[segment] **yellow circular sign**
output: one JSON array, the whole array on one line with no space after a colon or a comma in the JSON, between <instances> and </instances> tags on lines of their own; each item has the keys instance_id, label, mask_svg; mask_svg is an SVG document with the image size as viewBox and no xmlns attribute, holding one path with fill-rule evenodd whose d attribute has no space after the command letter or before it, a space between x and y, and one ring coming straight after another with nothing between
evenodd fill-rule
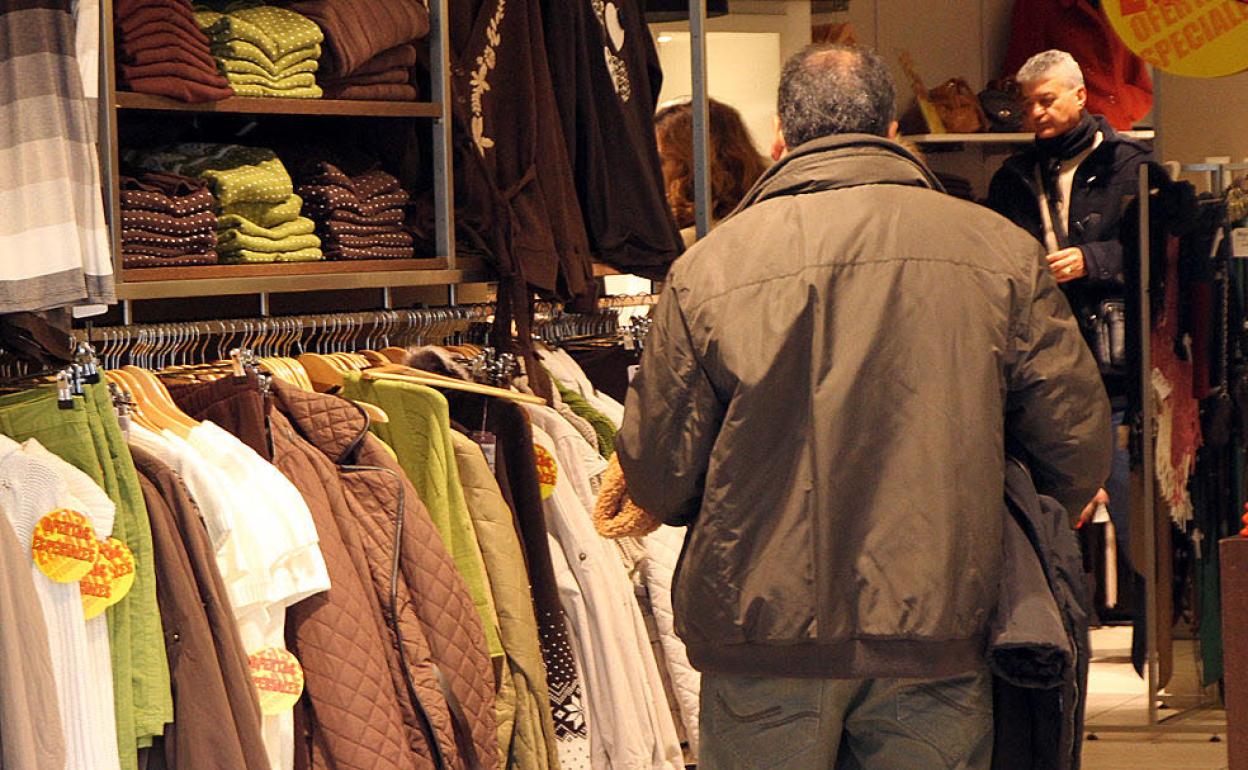
<instances>
[{"instance_id":1,"label":"yellow circular sign","mask_svg":"<svg viewBox=\"0 0 1248 770\"><path fill-rule=\"evenodd\" d=\"M301 696L304 688L304 673L298 660L291 652L279 647L268 647L249 655L250 671L253 683L257 691L262 714L267 715L275 715L292 709Z\"/></svg>"},{"instance_id":2,"label":"yellow circular sign","mask_svg":"<svg viewBox=\"0 0 1248 770\"><path fill-rule=\"evenodd\" d=\"M1209 78L1231 75L1248 69L1248 3L1243 0L1104 0L1102 5L1113 28L1128 47L1147 62L1164 71L1183 76Z\"/></svg>"},{"instance_id":3,"label":"yellow circular sign","mask_svg":"<svg viewBox=\"0 0 1248 770\"><path fill-rule=\"evenodd\" d=\"M38 568L53 581L64 583L78 582L93 570L99 551L99 545L90 522L80 513L67 509L59 509L44 516L36 525L32 541L32 556Z\"/></svg>"},{"instance_id":4,"label":"yellow circular sign","mask_svg":"<svg viewBox=\"0 0 1248 770\"><path fill-rule=\"evenodd\" d=\"M558 465L551 453L541 445L535 445L536 467L541 490L541 496L543 500L549 499L555 492L558 479Z\"/></svg>"},{"instance_id":5,"label":"yellow circular sign","mask_svg":"<svg viewBox=\"0 0 1248 770\"><path fill-rule=\"evenodd\" d=\"M114 537L109 538L101 544L101 554L107 558L111 569L111 594L109 599L108 606L116 605L127 595L133 586L136 578L136 561L132 551L125 543Z\"/></svg>"},{"instance_id":6,"label":"yellow circular sign","mask_svg":"<svg viewBox=\"0 0 1248 770\"><path fill-rule=\"evenodd\" d=\"M98 551L97 558L92 569L80 582L81 597L85 619L90 620L102 614L110 604L113 591L113 571L111 565L102 548Z\"/></svg>"}]
</instances>

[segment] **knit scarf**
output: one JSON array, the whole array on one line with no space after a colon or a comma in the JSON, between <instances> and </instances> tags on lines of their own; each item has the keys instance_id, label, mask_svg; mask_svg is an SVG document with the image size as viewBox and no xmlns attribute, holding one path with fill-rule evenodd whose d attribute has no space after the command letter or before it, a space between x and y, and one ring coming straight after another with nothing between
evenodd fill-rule
<instances>
[{"instance_id":1,"label":"knit scarf","mask_svg":"<svg viewBox=\"0 0 1248 770\"><path fill-rule=\"evenodd\" d=\"M1045 193L1054 230L1058 243L1063 247L1068 246L1067 224L1061 220L1060 207L1061 192L1059 184L1062 163L1078 156L1093 146L1100 126L1090 113L1084 110L1080 121L1075 127L1061 135L1050 138L1036 138L1035 143L1040 156L1039 165Z\"/></svg>"}]
</instances>

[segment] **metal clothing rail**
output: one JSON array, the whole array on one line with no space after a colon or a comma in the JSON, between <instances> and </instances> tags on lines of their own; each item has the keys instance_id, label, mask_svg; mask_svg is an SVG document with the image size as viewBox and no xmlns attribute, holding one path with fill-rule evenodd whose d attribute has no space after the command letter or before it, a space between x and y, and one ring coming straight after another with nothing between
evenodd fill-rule
<instances>
[{"instance_id":1,"label":"metal clothing rail","mask_svg":"<svg viewBox=\"0 0 1248 770\"><path fill-rule=\"evenodd\" d=\"M1138 507L1145 533L1144 563L1141 568L1145 582L1146 669L1148 706L1148 720L1146 725L1117 725L1095 724L1085 725L1085 734L1146 732L1201 734L1213 734L1214 739L1227 731L1226 724L1183 724L1178 721L1191 714L1215 706L1201 696L1196 706L1163 716L1159 714L1160 690L1159 681L1158 622L1156 600L1162 587L1158 585L1156 532L1158 520L1155 489L1155 472L1156 410L1150 388L1152 368L1151 333L1151 296L1149 290L1151 279L1151 209L1149 168L1142 165L1138 182L1140 263L1138 293L1139 309L1140 367L1138 373L1142 388L1142 464L1143 482ZM1208 174L1209 188L1214 194L1223 194L1233 181L1233 172L1248 170L1248 163L1209 163L1187 164L1167 163L1166 168L1175 177L1181 174Z\"/></svg>"}]
</instances>

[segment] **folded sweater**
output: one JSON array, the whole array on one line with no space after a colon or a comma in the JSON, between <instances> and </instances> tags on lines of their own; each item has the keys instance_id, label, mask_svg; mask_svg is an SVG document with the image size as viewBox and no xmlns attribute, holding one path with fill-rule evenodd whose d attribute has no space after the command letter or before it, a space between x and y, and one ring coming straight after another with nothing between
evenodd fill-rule
<instances>
[{"instance_id":1,"label":"folded sweater","mask_svg":"<svg viewBox=\"0 0 1248 770\"><path fill-rule=\"evenodd\" d=\"M290 252L261 252L245 249L219 254L220 261L224 263L256 263L320 261L324 259L324 255L320 248L308 248Z\"/></svg>"},{"instance_id":2,"label":"folded sweater","mask_svg":"<svg viewBox=\"0 0 1248 770\"><path fill-rule=\"evenodd\" d=\"M180 101L194 104L218 101L230 98L236 95L233 89L227 85L223 86L208 85L178 76L154 76L128 79L125 84L129 90L134 92L164 96Z\"/></svg>"},{"instance_id":3,"label":"folded sweater","mask_svg":"<svg viewBox=\"0 0 1248 770\"><path fill-rule=\"evenodd\" d=\"M220 207L218 227L245 227L252 225L268 228L275 227L294 220L300 216L303 206L303 200L296 194L277 204L263 203L240 202Z\"/></svg>"},{"instance_id":4,"label":"folded sweater","mask_svg":"<svg viewBox=\"0 0 1248 770\"><path fill-rule=\"evenodd\" d=\"M338 0L298 0L289 5L290 9L307 17L324 30L326 51L324 71L330 76L342 78L353 74L378 55L425 37L430 27L428 10L420 0L353 0L349 3Z\"/></svg>"},{"instance_id":5,"label":"folded sweater","mask_svg":"<svg viewBox=\"0 0 1248 770\"><path fill-rule=\"evenodd\" d=\"M261 76L271 78L279 76L268 67L247 60L234 58L223 58L217 60L228 76L236 74ZM305 73L316 73L319 67L319 61L315 58L308 59L286 67L281 71L280 76L287 76Z\"/></svg>"},{"instance_id":6,"label":"folded sweater","mask_svg":"<svg viewBox=\"0 0 1248 770\"><path fill-rule=\"evenodd\" d=\"M122 263L126 269L135 269L155 267L166 267L203 266L219 264L216 252L211 250L198 253L169 256L145 253L130 253L123 251Z\"/></svg>"},{"instance_id":7,"label":"folded sweater","mask_svg":"<svg viewBox=\"0 0 1248 770\"><path fill-rule=\"evenodd\" d=\"M222 61L233 60L249 62L273 75L281 75L300 65L305 65L309 61L317 61L321 55L321 47L315 45L310 47L293 51L276 59L271 58L259 47L251 42L238 40L214 41L210 46L211 53Z\"/></svg>"},{"instance_id":8,"label":"folded sweater","mask_svg":"<svg viewBox=\"0 0 1248 770\"><path fill-rule=\"evenodd\" d=\"M290 237L312 235L315 231L315 223L307 217L298 217L293 220L274 227L264 227L245 219L234 217L228 226L219 226L216 231L220 238L246 237L260 240L279 241Z\"/></svg>"},{"instance_id":9,"label":"folded sweater","mask_svg":"<svg viewBox=\"0 0 1248 770\"><path fill-rule=\"evenodd\" d=\"M202 178L208 182L220 204L226 206L242 202L275 204L288 202L293 193L293 184L284 166L271 150L264 148L204 143L184 143L136 156L138 164L147 170L168 171Z\"/></svg>"},{"instance_id":10,"label":"folded sweater","mask_svg":"<svg viewBox=\"0 0 1248 770\"><path fill-rule=\"evenodd\" d=\"M371 101L405 101L409 102L420 101L420 92L415 86L408 84L374 84L372 85L341 85L330 87L324 89L324 97L331 99Z\"/></svg>"},{"instance_id":11,"label":"folded sweater","mask_svg":"<svg viewBox=\"0 0 1248 770\"><path fill-rule=\"evenodd\" d=\"M287 55L312 48L323 42L324 36L320 27L310 19L292 10L267 5L241 8L222 14L211 11L197 11L195 17L199 24L216 43L239 40L249 42L261 49L270 61L277 62Z\"/></svg>"},{"instance_id":12,"label":"folded sweater","mask_svg":"<svg viewBox=\"0 0 1248 770\"><path fill-rule=\"evenodd\" d=\"M129 210L123 206L121 213L121 221L123 229L132 230L142 230L169 235L197 235L203 233L214 233L217 228L217 215L211 211L200 212L187 216L176 216L161 212Z\"/></svg>"}]
</instances>

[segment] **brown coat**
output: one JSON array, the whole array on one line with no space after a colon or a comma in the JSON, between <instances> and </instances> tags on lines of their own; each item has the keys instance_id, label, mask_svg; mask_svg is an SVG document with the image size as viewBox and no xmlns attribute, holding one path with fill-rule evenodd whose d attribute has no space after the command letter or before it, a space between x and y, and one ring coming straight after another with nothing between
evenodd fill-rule
<instances>
[{"instance_id":1,"label":"brown coat","mask_svg":"<svg viewBox=\"0 0 1248 770\"><path fill-rule=\"evenodd\" d=\"M261 713L249 672L247 657L200 511L175 472L155 456L137 447L130 447L152 526L157 592L173 686L174 723L166 727L161 755L152 757L149 767L237 770L268 770L269 766L261 731Z\"/></svg>"},{"instance_id":2,"label":"brown coat","mask_svg":"<svg viewBox=\"0 0 1248 770\"><path fill-rule=\"evenodd\" d=\"M410 483L377 439L367 432L367 419L358 408L336 397L304 392L276 381L268 418L272 462L299 488L313 513L332 584L331 591L295 605L288 613L288 640L305 668L309 697L298 721L297 764L309 768L435 768L424 712L448 769L493 768L497 755L492 701L494 681L480 625L466 590ZM259 397L254 387L228 380L174 391L175 398L196 417L215 420L253 446L265 444L255 425L240 422L238 414L254 413ZM390 603L394 536L402 525L396 602ZM439 685L439 672L447 683L445 692Z\"/></svg>"}]
</instances>

